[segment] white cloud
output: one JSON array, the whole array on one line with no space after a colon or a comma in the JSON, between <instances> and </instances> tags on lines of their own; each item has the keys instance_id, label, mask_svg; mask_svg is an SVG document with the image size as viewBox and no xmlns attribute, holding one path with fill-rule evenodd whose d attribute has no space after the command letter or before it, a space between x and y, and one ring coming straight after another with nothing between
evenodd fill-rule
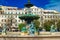
<instances>
[{"instance_id":1,"label":"white cloud","mask_svg":"<svg viewBox=\"0 0 60 40\"><path fill-rule=\"evenodd\" d=\"M56 10L60 12L60 0L50 0L49 4L45 5L45 9L49 9Z\"/></svg>"}]
</instances>

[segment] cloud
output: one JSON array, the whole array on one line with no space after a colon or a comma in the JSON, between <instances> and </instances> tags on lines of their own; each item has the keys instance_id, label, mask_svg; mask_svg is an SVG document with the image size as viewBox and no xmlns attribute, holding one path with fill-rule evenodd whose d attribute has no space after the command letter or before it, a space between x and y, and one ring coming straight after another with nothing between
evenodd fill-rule
<instances>
[{"instance_id":1,"label":"cloud","mask_svg":"<svg viewBox=\"0 0 60 40\"><path fill-rule=\"evenodd\" d=\"M55 10L60 12L60 0L50 0L49 4L47 4L45 5L45 9Z\"/></svg>"}]
</instances>

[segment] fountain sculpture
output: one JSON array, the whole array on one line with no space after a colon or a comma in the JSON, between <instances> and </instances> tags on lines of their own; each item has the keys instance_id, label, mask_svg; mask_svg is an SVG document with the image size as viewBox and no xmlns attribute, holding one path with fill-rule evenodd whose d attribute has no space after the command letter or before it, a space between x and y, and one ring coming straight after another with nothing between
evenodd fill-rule
<instances>
[{"instance_id":1,"label":"fountain sculpture","mask_svg":"<svg viewBox=\"0 0 60 40\"><path fill-rule=\"evenodd\" d=\"M52 32L56 32L57 30L57 29L52 23L50 31Z\"/></svg>"},{"instance_id":2,"label":"fountain sculpture","mask_svg":"<svg viewBox=\"0 0 60 40\"><path fill-rule=\"evenodd\" d=\"M6 35L6 24L3 25L2 35Z\"/></svg>"},{"instance_id":3,"label":"fountain sculpture","mask_svg":"<svg viewBox=\"0 0 60 40\"><path fill-rule=\"evenodd\" d=\"M29 3L25 4L26 9L27 8L26 12L27 10L26 14L23 14L18 17L22 20L25 20L27 24L29 27L28 26L27 30L29 33L29 35L34 35L34 34L36 30L36 28L34 26L33 20L35 20L39 19L39 16L38 15L34 15L31 10L30 7L34 6L30 3L30 0L28 0L28 2Z\"/></svg>"}]
</instances>

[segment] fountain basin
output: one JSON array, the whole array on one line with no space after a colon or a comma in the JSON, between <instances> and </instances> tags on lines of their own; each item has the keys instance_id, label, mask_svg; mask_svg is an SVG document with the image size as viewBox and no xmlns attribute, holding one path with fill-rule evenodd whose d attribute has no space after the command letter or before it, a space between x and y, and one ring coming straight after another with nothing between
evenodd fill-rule
<instances>
[{"instance_id":1,"label":"fountain basin","mask_svg":"<svg viewBox=\"0 0 60 40\"><path fill-rule=\"evenodd\" d=\"M28 35L24 36L20 35L0 35L0 40L60 40L60 35L38 35L32 36Z\"/></svg>"}]
</instances>

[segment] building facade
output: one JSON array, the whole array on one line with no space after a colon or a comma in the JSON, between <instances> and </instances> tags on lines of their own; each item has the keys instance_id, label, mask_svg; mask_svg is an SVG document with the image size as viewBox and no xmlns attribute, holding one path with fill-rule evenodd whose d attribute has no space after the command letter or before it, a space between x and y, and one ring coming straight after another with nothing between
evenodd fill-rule
<instances>
[{"instance_id":1,"label":"building facade","mask_svg":"<svg viewBox=\"0 0 60 40\"><path fill-rule=\"evenodd\" d=\"M4 24L7 24L8 28L10 24L10 28L11 27L15 28L13 27L17 28L19 23L25 22L23 21L25 20L20 20L18 17L23 14L24 14L28 11L27 8L20 9L16 7L4 6L0 6L0 27L3 27ZM60 13L54 10L45 10L41 8L39 8L35 6L34 6L30 8L32 12L32 14L35 14L40 16L39 22L40 20L40 26L42 26L42 24L46 21L52 20L56 20L56 22L59 18L60 20Z\"/></svg>"}]
</instances>

